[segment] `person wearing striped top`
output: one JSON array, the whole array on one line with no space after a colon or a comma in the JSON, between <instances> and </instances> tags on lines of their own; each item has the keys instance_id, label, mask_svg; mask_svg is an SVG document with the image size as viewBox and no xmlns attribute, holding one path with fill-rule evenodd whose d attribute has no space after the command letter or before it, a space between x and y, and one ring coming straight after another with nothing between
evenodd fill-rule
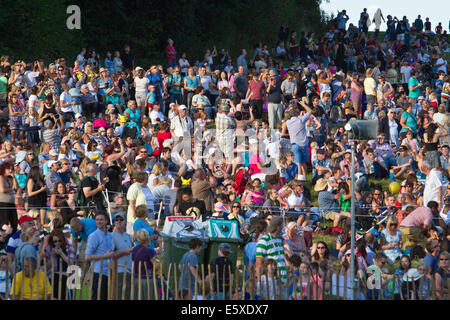
<instances>
[{"instance_id":1,"label":"person wearing striped top","mask_svg":"<svg viewBox=\"0 0 450 320\"><path fill-rule=\"evenodd\" d=\"M275 217L271 219L271 220L269 225L267 229L268 233L260 238L257 243L256 254L256 260L255 265L257 281L259 281L261 274L262 266L265 260L270 259L274 259L277 263L277 268L279 272L279 276L282 281L285 282L287 278L286 264L285 259L285 253L283 247L283 243L282 239L280 235L283 227L283 221L281 217Z\"/></svg>"}]
</instances>

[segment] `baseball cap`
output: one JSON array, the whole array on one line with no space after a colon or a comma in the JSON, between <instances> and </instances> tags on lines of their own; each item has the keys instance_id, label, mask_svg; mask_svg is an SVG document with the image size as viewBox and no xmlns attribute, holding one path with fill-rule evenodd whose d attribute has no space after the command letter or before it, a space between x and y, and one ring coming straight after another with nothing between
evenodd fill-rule
<instances>
[{"instance_id":1,"label":"baseball cap","mask_svg":"<svg viewBox=\"0 0 450 320\"><path fill-rule=\"evenodd\" d=\"M117 217L121 217L122 219L126 220L126 217L124 213L116 213L113 217L113 219L114 223Z\"/></svg>"},{"instance_id":2,"label":"baseball cap","mask_svg":"<svg viewBox=\"0 0 450 320\"><path fill-rule=\"evenodd\" d=\"M424 100L426 99L422 96L420 96L419 95L418 100Z\"/></svg>"},{"instance_id":3,"label":"baseball cap","mask_svg":"<svg viewBox=\"0 0 450 320\"><path fill-rule=\"evenodd\" d=\"M228 243L221 243L218 247L219 250L224 251L230 253L234 252L233 251L231 245Z\"/></svg>"},{"instance_id":4,"label":"baseball cap","mask_svg":"<svg viewBox=\"0 0 450 320\"><path fill-rule=\"evenodd\" d=\"M139 66L138 66L134 69L137 71L145 70L141 67Z\"/></svg>"},{"instance_id":5,"label":"baseball cap","mask_svg":"<svg viewBox=\"0 0 450 320\"><path fill-rule=\"evenodd\" d=\"M48 168L50 168L55 164L59 163L59 161L51 160L49 161L48 162Z\"/></svg>"},{"instance_id":6,"label":"baseball cap","mask_svg":"<svg viewBox=\"0 0 450 320\"><path fill-rule=\"evenodd\" d=\"M104 132L107 130L103 127L101 127L97 130L100 132Z\"/></svg>"},{"instance_id":7,"label":"baseball cap","mask_svg":"<svg viewBox=\"0 0 450 320\"><path fill-rule=\"evenodd\" d=\"M408 149L406 147L402 145L403 146L400 146L398 150L401 151L405 151Z\"/></svg>"},{"instance_id":8,"label":"baseball cap","mask_svg":"<svg viewBox=\"0 0 450 320\"><path fill-rule=\"evenodd\" d=\"M169 139L171 138L164 140L163 145L163 147L168 147L173 143L174 143L173 139Z\"/></svg>"},{"instance_id":9,"label":"baseball cap","mask_svg":"<svg viewBox=\"0 0 450 320\"><path fill-rule=\"evenodd\" d=\"M306 181L306 177L303 175L298 175L297 180L300 181Z\"/></svg>"},{"instance_id":10,"label":"baseball cap","mask_svg":"<svg viewBox=\"0 0 450 320\"><path fill-rule=\"evenodd\" d=\"M75 119L82 117L83 116L79 113L76 113L75 115Z\"/></svg>"},{"instance_id":11,"label":"baseball cap","mask_svg":"<svg viewBox=\"0 0 450 320\"><path fill-rule=\"evenodd\" d=\"M21 225L25 222L28 222L33 221L37 218L33 218L27 215L24 215L20 217L18 221L18 224Z\"/></svg>"},{"instance_id":12,"label":"baseball cap","mask_svg":"<svg viewBox=\"0 0 450 320\"><path fill-rule=\"evenodd\" d=\"M56 150L52 149L51 149L49 153L50 156L58 156L58 152Z\"/></svg>"},{"instance_id":13,"label":"baseball cap","mask_svg":"<svg viewBox=\"0 0 450 320\"><path fill-rule=\"evenodd\" d=\"M180 110L184 110L188 108L184 105L180 105L178 109Z\"/></svg>"},{"instance_id":14,"label":"baseball cap","mask_svg":"<svg viewBox=\"0 0 450 320\"><path fill-rule=\"evenodd\" d=\"M277 216L271 219L267 228L267 232L271 233L275 231L278 226L282 226L283 222L283 219L281 217Z\"/></svg>"}]
</instances>

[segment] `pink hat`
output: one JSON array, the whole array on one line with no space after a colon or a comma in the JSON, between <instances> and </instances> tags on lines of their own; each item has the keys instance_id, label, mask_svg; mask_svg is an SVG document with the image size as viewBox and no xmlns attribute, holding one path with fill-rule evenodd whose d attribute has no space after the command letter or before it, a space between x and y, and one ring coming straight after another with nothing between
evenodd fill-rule
<instances>
[{"instance_id":1,"label":"pink hat","mask_svg":"<svg viewBox=\"0 0 450 320\"><path fill-rule=\"evenodd\" d=\"M112 127L103 119L97 119L93 121L93 126L94 128L98 128L103 127L107 129Z\"/></svg>"}]
</instances>

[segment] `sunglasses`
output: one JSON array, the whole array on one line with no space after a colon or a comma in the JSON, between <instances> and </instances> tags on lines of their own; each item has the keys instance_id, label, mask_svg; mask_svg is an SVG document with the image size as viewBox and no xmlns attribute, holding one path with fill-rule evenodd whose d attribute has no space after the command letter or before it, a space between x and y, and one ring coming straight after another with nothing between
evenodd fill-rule
<instances>
[{"instance_id":1,"label":"sunglasses","mask_svg":"<svg viewBox=\"0 0 450 320\"><path fill-rule=\"evenodd\" d=\"M375 193L372 195L377 196L381 195L381 193Z\"/></svg>"},{"instance_id":2,"label":"sunglasses","mask_svg":"<svg viewBox=\"0 0 450 320\"><path fill-rule=\"evenodd\" d=\"M392 223L391 226L398 226L398 224L396 223Z\"/></svg>"},{"instance_id":3,"label":"sunglasses","mask_svg":"<svg viewBox=\"0 0 450 320\"><path fill-rule=\"evenodd\" d=\"M344 256L349 257L351 256L351 254L347 254Z\"/></svg>"},{"instance_id":4,"label":"sunglasses","mask_svg":"<svg viewBox=\"0 0 450 320\"><path fill-rule=\"evenodd\" d=\"M235 208L239 208L239 206L238 205L234 205L231 207Z\"/></svg>"},{"instance_id":5,"label":"sunglasses","mask_svg":"<svg viewBox=\"0 0 450 320\"><path fill-rule=\"evenodd\" d=\"M59 240L53 240L54 243L60 243L63 241Z\"/></svg>"},{"instance_id":6,"label":"sunglasses","mask_svg":"<svg viewBox=\"0 0 450 320\"><path fill-rule=\"evenodd\" d=\"M118 218L114 220L117 222L118 221L124 221L124 219Z\"/></svg>"},{"instance_id":7,"label":"sunglasses","mask_svg":"<svg viewBox=\"0 0 450 320\"><path fill-rule=\"evenodd\" d=\"M447 261L450 259L446 258L440 258L440 261Z\"/></svg>"}]
</instances>

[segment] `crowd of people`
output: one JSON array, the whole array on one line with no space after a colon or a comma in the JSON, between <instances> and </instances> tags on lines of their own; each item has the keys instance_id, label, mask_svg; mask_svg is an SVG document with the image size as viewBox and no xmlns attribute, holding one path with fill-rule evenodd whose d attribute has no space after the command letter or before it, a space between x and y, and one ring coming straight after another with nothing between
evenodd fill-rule
<instances>
[{"instance_id":1,"label":"crowd of people","mask_svg":"<svg viewBox=\"0 0 450 320\"><path fill-rule=\"evenodd\" d=\"M53 61L11 61L7 55L0 58L0 139L0 246L3 268L9 268L9 279L20 282L10 293L0 292L1 297L45 298L65 291L67 273L63 275L62 288L56 280L52 291L44 291L48 275L42 272L36 292L31 291L30 279L37 283L35 271L39 269L38 261L54 262L63 274L71 264L94 267L92 299L107 299L108 266L99 262L117 259L120 280L148 285L143 279L160 268L159 262L164 246L158 231L166 216L192 216L203 221L214 216L238 222L247 280L271 284L269 274L289 282L287 269L293 268L321 283L330 283L334 260L339 262L339 274L350 275L352 145L356 145L355 168L356 223L359 234L354 276L364 279L371 265L382 271L385 294L398 298L402 289L391 285L395 276L411 275L414 279L437 280L438 300L448 295L449 254L448 225L450 220L449 149L450 76L446 54L450 52L447 34L439 23L433 33L429 18L424 23L419 15L411 26L407 18L385 17L379 9L373 18L363 9L358 27L350 24L345 10L340 12L323 35L281 27L277 44L272 47L259 42L251 56L243 48L237 57L232 57L226 49L207 49L201 59L195 60L177 51L173 40L169 39L165 52L168 66L152 65L148 69L137 65L129 45L100 61L95 51L82 49L73 62L63 57ZM353 119L378 121L378 136L370 141L351 141L343 125ZM189 254L181 260L194 268L201 241L191 241ZM335 251L322 241L315 241L314 235L326 232L337 237ZM225 245L220 247L218 263L222 268L231 249ZM399 182L399 190L383 187L383 181ZM186 280L192 274L195 283L198 270L186 268ZM393 273L385 267L399 261L401 266ZM387 31L383 37L379 32L382 19L387 23ZM371 21L377 26L374 34L367 31ZM283 299L299 299L292 292ZM377 217L386 217L384 223L377 225ZM132 261L136 262L133 280L131 276ZM418 259L420 265L416 270L411 263ZM324 287L321 293L329 293L330 287Z\"/></svg>"}]
</instances>

